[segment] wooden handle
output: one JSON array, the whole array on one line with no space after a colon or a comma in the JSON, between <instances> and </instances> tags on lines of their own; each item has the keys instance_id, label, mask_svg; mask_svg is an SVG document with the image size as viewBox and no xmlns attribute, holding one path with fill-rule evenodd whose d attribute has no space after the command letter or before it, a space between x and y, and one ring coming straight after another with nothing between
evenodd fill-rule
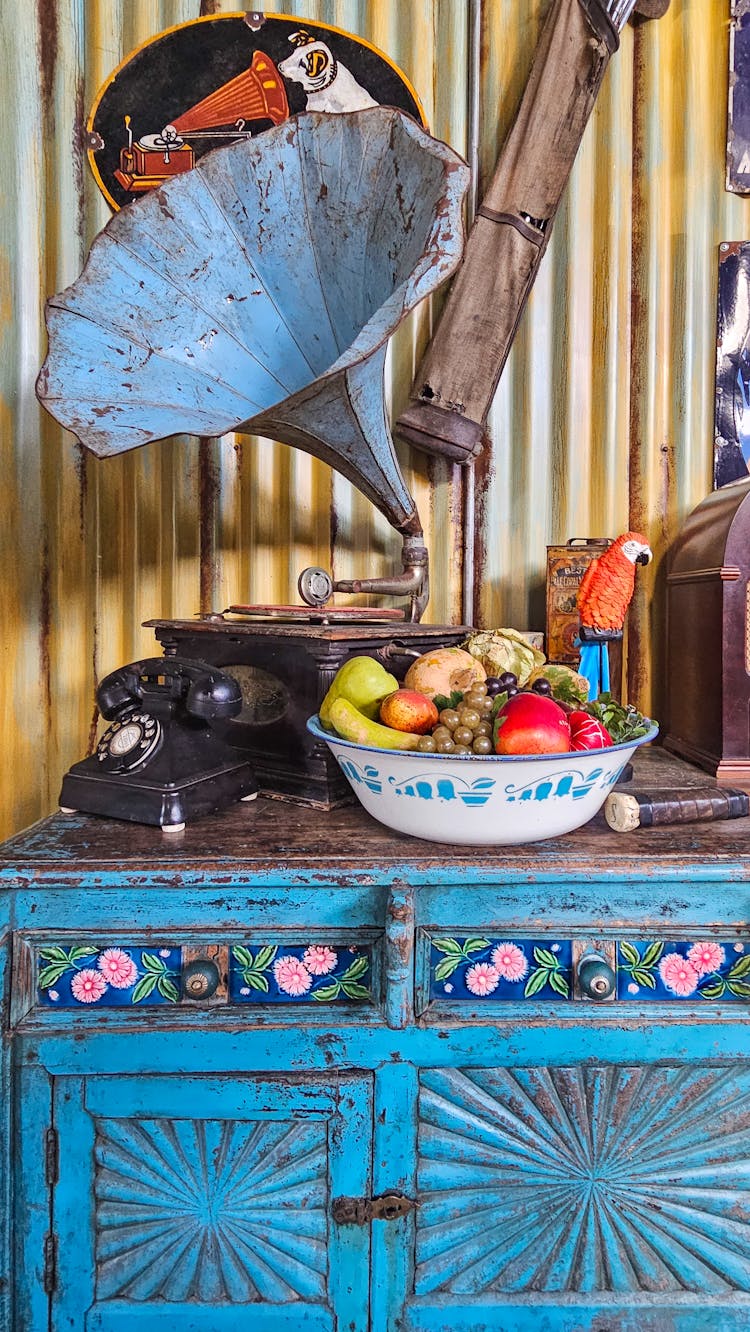
<instances>
[{"instance_id":1,"label":"wooden handle","mask_svg":"<svg viewBox=\"0 0 750 1332\"><path fill-rule=\"evenodd\" d=\"M606 798L603 812L608 825L616 831L625 832L641 827L727 819L747 816L750 811L750 797L746 792L725 788L707 786L686 790L655 793L615 791Z\"/></svg>"}]
</instances>

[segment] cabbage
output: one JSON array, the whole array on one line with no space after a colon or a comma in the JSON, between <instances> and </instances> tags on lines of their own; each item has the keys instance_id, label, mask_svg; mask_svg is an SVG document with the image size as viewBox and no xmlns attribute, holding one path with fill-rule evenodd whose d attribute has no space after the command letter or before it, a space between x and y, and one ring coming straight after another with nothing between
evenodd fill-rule
<instances>
[{"instance_id":1,"label":"cabbage","mask_svg":"<svg viewBox=\"0 0 750 1332\"><path fill-rule=\"evenodd\" d=\"M545 663L545 657L542 652L532 646L521 633L513 629L502 628L493 630L477 631L469 635L461 646L481 662L487 675L497 677L506 672L511 672L516 675L519 685L524 685L534 671Z\"/></svg>"}]
</instances>

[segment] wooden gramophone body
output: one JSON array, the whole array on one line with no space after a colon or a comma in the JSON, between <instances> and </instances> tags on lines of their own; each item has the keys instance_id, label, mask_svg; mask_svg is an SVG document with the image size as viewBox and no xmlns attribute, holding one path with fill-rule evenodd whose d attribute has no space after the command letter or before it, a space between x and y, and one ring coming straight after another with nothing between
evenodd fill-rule
<instances>
[{"instance_id":1,"label":"wooden gramophone body","mask_svg":"<svg viewBox=\"0 0 750 1332\"><path fill-rule=\"evenodd\" d=\"M713 773L720 782L750 789L750 478L713 492L689 515L673 547L667 582L667 698L668 724L665 747Z\"/></svg>"}]
</instances>

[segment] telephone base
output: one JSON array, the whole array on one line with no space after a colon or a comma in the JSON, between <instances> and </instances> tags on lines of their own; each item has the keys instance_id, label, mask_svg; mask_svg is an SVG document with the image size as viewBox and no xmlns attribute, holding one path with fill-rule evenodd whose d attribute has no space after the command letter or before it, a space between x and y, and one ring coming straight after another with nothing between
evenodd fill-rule
<instances>
[{"instance_id":1,"label":"telephone base","mask_svg":"<svg viewBox=\"0 0 750 1332\"><path fill-rule=\"evenodd\" d=\"M250 764L233 758L207 771L176 780L155 781L144 773L104 774L98 765L92 768L90 758L74 765L64 778L60 798L60 807L83 813L157 826L165 830L182 830L175 827L222 810L233 803L257 796L257 785Z\"/></svg>"}]
</instances>

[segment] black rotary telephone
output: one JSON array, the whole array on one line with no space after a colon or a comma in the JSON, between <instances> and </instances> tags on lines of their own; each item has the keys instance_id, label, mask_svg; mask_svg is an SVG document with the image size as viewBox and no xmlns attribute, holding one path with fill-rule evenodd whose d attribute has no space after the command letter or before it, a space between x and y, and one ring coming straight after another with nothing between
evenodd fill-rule
<instances>
[{"instance_id":1,"label":"black rotary telephone","mask_svg":"<svg viewBox=\"0 0 750 1332\"><path fill-rule=\"evenodd\" d=\"M173 657L138 660L109 674L97 688L97 703L102 716L111 722L91 756L74 765L63 779L60 802L62 812L78 811L161 826L164 831L182 831L187 820L216 811L237 800L249 800L258 793L251 767L212 728L213 722L237 716L243 706L240 686L232 676L204 662Z\"/></svg>"}]
</instances>

